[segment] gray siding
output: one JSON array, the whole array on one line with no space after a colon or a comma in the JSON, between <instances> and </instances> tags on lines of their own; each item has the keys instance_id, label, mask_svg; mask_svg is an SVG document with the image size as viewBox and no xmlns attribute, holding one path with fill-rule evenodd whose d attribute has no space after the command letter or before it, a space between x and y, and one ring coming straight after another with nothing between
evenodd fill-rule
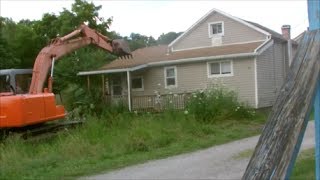
<instances>
[{"instance_id":1,"label":"gray siding","mask_svg":"<svg viewBox=\"0 0 320 180\"><path fill-rule=\"evenodd\" d=\"M229 44L245 42L262 40L266 40L266 35L263 34L245 25L218 13L214 12L196 27L187 34L184 37L174 44L173 49L178 50L192 48L212 46L212 40L209 36L208 27L208 23L220 21L224 21L224 35L222 38L222 45Z\"/></svg>"},{"instance_id":2,"label":"gray siding","mask_svg":"<svg viewBox=\"0 0 320 180\"><path fill-rule=\"evenodd\" d=\"M233 59L233 71L234 75L230 77L208 78L207 71L207 62L192 63L176 65L177 69L177 80L178 86L177 88L167 89L164 88L164 67L155 67L147 69L143 71L133 73L132 77L133 76L138 76L143 75L144 81L144 91L136 92L132 92L132 96L155 95L155 91L157 91L161 94L193 92L197 90L205 89L212 86L216 84L222 84L238 93L240 100L247 103L251 106L255 107L255 99L254 92L255 94L254 73L254 63L253 59Z\"/></svg>"},{"instance_id":3,"label":"gray siding","mask_svg":"<svg viewBox=\"0 0 320 180\"><path fill-rule=\"evenodd\" d=\"M234 59L233 64L234 76L221 78L217 79L218 78L208 78L207 80L208 86L209 86L217 82L223 84L230 89L231 89L238 93L239 98L242 102L249 103L247 104L255 108L255 95L254 97L255 91L254 69L254 62L252 58L248 59Z\"/></svg>"},{"instance_id":4,"label":"gray siding","mask_svg":"<svg viewBox=\"0 0 320 180\"><path fill-rule=\"evenodd\" d=\"M275 101L281 87L284 81L286 74L287 63L285 52L286 45L276 42L260 55L257 59L257 72L258 94L258 108L272 106Z\"/></svg>"}]
</instances>

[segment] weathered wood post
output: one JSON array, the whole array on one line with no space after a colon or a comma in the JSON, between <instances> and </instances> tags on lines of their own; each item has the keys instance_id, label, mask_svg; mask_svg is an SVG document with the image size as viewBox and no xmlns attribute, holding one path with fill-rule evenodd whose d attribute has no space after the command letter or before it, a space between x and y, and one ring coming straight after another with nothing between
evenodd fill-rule
<instances>
[{"instance_id":1,"label":"weathered wood post","mask_svg":"<svg viewBox=\"0 0 320 180\"><path fill-rule=\"evenodd\" d=\"M315 142L316 146L315 150L316 170L316 180L320 180L320 79L318 79L317 92L317 93L314 106L315 122L315 128L316 140ZM308 9L309 29L311 30L315 30L320 29L320 0L308 0Z\"/></svg>"},{"instance_id":2,"label":"weathered wood post","mask_svg":"<svg viewBox=\"0 0 320 180\"><path fill-rule=\"evenodd\" d=\"M242 179L288 179L292 171L294 163L298 154L313 105L313 102L319 102L318 95L316 99L316 95L319 91L320 67L320 30L318 25L314 30L306 32L299 46L298 51L293 61L285 83L282 87L264 128L257 145L244 174ZM319 18L319 0L308 0L309 10L309 16L311 10L314 14L312 17L318 18L315 23L320 23ZM315 104L316 110L315 114L317 119L319 115L318 109L319 103Z\"/></svg>"}]
</instances>

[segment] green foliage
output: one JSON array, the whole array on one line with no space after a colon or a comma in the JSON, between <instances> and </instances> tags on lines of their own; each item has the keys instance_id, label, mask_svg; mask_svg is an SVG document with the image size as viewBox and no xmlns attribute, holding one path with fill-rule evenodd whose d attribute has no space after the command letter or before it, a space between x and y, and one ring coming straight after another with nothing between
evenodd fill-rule
<instances>
[{"instance_id":1,"label":"green foliage","mask_svg":"<svg viewBox=\"0 0 320 180\"><path fill-rule=\"evenodd\" d=\"M6 40L2 37L2 33L0 33L0 67L1 69L5 69L13 67L15 67L19 66L19 60L13 55L11 50L10 49Z\"/></svg>"},{"instance_id":2,"label":"green foliage","mask_svg":"<svg viewBox=\"0 0 320 180\"><path fill-rule=\"evenodd\" d=\"M12 68L32 68L34 59L38 52L40 40L36 33L33 31L32 27L27 24L31 24L31 22L27 23L28 22L19 23L17 24L10 19L6 18L0 18L1 22L1 43L6 51L6 60L5 67L6 69L9 65L11 69Z\"/></svg>"},{"instance_id":3,"label":"green foliage","mask_svg":"<svg viewBox=\"0 0 320 180\"><path fill-rule=\"evenodd\" d=\"M151 159L160 158L185 152L188 152L207 147L258 134L264 122L227 120L217 124L205 123L200 122L182 112L175 112L169 111L159 114L145 114L125 113L99 118L92 116L87 117L86 123L80 127L60 133L55 137L38 142L34 141L32 142L24 141L15 136L8 139L0 144L0 179L62 179L91 174L112 169L115 169L132 164L140 163Z\"/></svg>"},{"instance_id":4,"label":"green foliage","mask_svg":"<svg viewBox=\"0 0 320 180\"><path fill-rule=\"evenodd\" d=\"M199 91L193 94L187 106L187 110L190 114L194 115L197 120L205 122L213 122L221 120L230 119L245 119L250 118L250 119L254 117L254 111L250 108L244 104L239 102L236 93L225 88L221 87L217 87L203 91Z\"/></svg>"},{"instance_id":5,"label":"green foliage","mask_svg":"<svg viewBox=\"0 0 320 180\"><path fill-rule=\"evenodd\" d=\"M165 34L164 33L160 35L158 39L157 40L158 44L169 44L175 39L183 33L181 32L178 33L174 32L169 32Z\"/></svg>"},{"instance_id":6,"label":"green foliage","mask_svg":"<svg viewBox=\"0 0 320 180\"><path fill-rule=\"evenodd\" d=\"M130 37L125 37L125 38L128 42L129 46L132 52L133 51L137 49L152 46L154 46L158 44L156 40L151 36L147 37L149 36L142 35L138 33L131 33Z\"/></svg>"}]
</instances>

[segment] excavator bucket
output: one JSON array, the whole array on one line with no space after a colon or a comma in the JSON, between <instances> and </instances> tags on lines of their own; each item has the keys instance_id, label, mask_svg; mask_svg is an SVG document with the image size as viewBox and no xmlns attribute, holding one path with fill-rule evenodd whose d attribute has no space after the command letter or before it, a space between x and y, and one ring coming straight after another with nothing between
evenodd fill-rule
<instances>
[{"instance_id":1,"label":"excavator bucket","mask_svg":"<svg viewBox=\"0 0 320 180\"><path fill-rule=\"evenodd\" d=\"M131 50L130 49L128 44L125 40L121 39L116 39L112 41L112 46L114 54L115 54L121 58L128 58L129 60L130 56L132 58Z\"/></svg>"}]
</instances>

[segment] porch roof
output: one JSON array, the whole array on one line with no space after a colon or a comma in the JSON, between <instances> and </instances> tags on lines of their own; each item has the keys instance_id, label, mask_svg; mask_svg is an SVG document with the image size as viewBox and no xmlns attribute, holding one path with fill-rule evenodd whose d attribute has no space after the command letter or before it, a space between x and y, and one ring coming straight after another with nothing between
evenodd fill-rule
<instances>
[{"instance_id":1,"label":"porch roof","mask_svg":"<svg viewBox=\"0 0 320 180\"><path fill-rule=\"evenodd\" d=\"M121 59L119 58L105 65L99 69L94 71L81 72L77 75L101 74L106 73L111 73L131 71L141 69L146 67L163 65L176 64L187 62L191 62L204 60L217 59L221 59L239 57L244 57L253 56L257 55L256 50L266 41L258 41L260 42L255 42L240 44L236 44L220 46L204 48L193 49L180 51L176 51L170 52L167 45L154 46L135 50L132 54L133 54L133 59Z\"/></svg>"}]
</instances>

